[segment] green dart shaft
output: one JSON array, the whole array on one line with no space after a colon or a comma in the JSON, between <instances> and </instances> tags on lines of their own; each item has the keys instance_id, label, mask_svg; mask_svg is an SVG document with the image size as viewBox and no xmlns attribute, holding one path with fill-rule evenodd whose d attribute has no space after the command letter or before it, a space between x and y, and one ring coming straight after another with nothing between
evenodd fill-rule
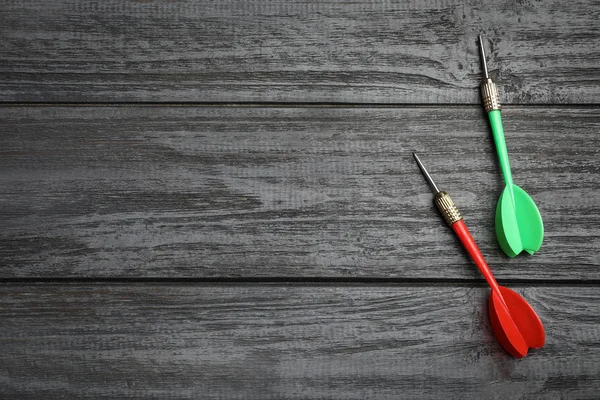
<instances>
[{"instance_id":1,"label":"green dart shaft","mask_svg":"<svg viewBox=\"0 0 600 400\"><path fill-rule=\"evenodd\" d=\"M502 123L498 90L496 84L489 78L485 53L482 37L479 34L479 43L481 52L481 56L484 68L485 79L481 86L481 90L485 111L487 112L491 127L502 173L506 185L512 202L514 206L513 182Z\"/></svg>"},{"instance_id":2,"label":"green dart shaft","mask_svg":"<svg viewBox=\"0 0 600 400\"><path fill-rule=\"evenodd\" d=\"M490 123L499 159L500 166L504 179L506 185L513 203L514 203L513 184L511 171L502 123L501 114L500 110L492 110L488 112L488 116Z\"/></svg>"}]
</instances>

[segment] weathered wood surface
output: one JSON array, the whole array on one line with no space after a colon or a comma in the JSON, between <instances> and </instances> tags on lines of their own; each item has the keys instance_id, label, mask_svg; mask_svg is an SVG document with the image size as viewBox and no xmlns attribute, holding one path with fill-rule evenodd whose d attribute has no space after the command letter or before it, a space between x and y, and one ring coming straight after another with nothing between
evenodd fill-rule
<instances>
[{"instance_id":1,"label":"weathered wood surface","mask_svg":"<svg viewBox=\"0 0 600 400\"><path fill-rule=\"evenodd\" d=\"M533 196L543 216L547 235L539 254L509 260L497 246L493 225L495 204L503 186L486 120L478 106L458 107L424 107L392 109L324 108L68 107L5 107L0 109L0 276L4 278L29 277L300 277L475 278L481 277L431 204L432 196L410 154L417 150L441 186L454 196L481 248L500 279L600 279L600 201L599 182L600 108L505 108L505 126L515 181Z\"/></svg>"},{"instance_id":2,"label":"weathered wood surface","mask_svg":"<svg viewBox=\"0 0 600 400\"><path fill-rule=\"evenodd\" d=\"M180 1L0 0L0 108L0 302L0 399L53 398L129 398L376 399L421 398L533 399L537 398L596 399L600 390L600 173L600 2L594 1L325 1ZM487 290L477 271L432 206L430 193L410 155L418 151L440 185L452 193L497 277L523 294L541 316L547 330L547 345L520 361L502 351L491 331L486 308ZM507 260L494 240L493 214L502 183L478 88L481 76L476 37L485 34L491 71L502 91L504 121L515 181L532 195L543 215L547 235L540 253ZM67 107L39 106L43 103L74 103Z\"/></svg>"},{"instance_id":3,"label":"weathered wood surface","mask_svg":"<svg viewBox=\"0 0 600 400\"><path fill-rule=\"evenodd\" d=\"M0 394L4 398L175 398L336 399L459 398L504 399L533 398L596 399L600 390L600 317L598 310L600 291L591 287L517 289L529 300L546 324L547 345L518 361L506 355L493 338L486 310L487 288L391 287L206 286L159 285L137 286L40 286L0 286Z\"/></svg>"},{"instance_id":4,"label":"weathered wood surface","mask_svg":"<svg viewBox=\"0 0 600 400\"><path fill-rule=\"evenodd\" d=\"M261 101L267 102L434 103L479 103L480 66L475 38L480 31L489 39L490 67L501 84L504 103L596 103L600 97L600 2L583 0L567 1L408 1L283 0L269 1L187 1L60 0L48 1L2 0L0 4L0 101L67 102Z\"/></svg>"}]
</instances>

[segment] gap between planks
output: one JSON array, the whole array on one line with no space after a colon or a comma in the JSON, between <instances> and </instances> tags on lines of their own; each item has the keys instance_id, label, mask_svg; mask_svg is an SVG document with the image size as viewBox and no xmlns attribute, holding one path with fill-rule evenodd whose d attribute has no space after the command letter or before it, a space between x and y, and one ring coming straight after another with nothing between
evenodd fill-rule
<instances>
[{"instance_id":1,"label":"gap between planks","mask_svg":"<svg viewBox=\"0 0 600 400\"><path fill-rule=\"evenodd\" d=\"M225 108L337 108L341 109L364 108L380 108L384 109L407 108L459 108L470 107L482 109L482 105L467 103L345 103L325 102L321 103L315 102L203 102L75 102L0 102L0 108L21 107L58 107L73 108L96 107L151 108L155 107ZM566 109L593 109L600 108L600 103L586 104L580 103L564 104L559 103L551 104L502 103L503 107L507 107L539 109L557 108Z\"/></svg>"},{"instance_id":2,"label":"gap between planks","mask_svg":"<svg viewBox=\"0 0 600 400\"><path fill-rule=\"evenodd\" d=\"M218 286L222 285L231 286L297 286L318 287L322 286L357 287L474 287L480 288L488 286L483 279L407 278L363 278L351 277L347 278L333 277L249 277L242 278L178 277L171 278L151 277L98 277L53 277L41 278L13 277L13 278L0 278L0 285L54 285L58 286L67 285L128 285L145 286L168 285L195 286ZM600 286L600 279L588 279L584 280L570 279L553 280L549 279L504 279L497 282L502 285L514 287L593 287Z\"/></svg>"}]
</instances>

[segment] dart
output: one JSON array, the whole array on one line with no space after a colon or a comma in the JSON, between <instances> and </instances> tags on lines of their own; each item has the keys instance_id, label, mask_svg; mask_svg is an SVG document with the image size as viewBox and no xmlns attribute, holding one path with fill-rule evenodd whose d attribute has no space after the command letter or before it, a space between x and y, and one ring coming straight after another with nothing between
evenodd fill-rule
<instances>
[{"instance_id":1,"label":"dart","mask_svg":"<svg viewBox=\"0 0 600 400\"><path fill-rule=\"evenodd\" d=\"M489 267L464 222L461 214L448 194L439 190L417 155L413 153L414 158L434 193L434 203L447 223L454 231L491 288L488 306L491 323L496 336L503 348L514 357L519 358L526 356L529 348L542 348L545 342L545 333L541 320L533 309L522 296L509 288L498 285Z\"/></svg>"},{"instance_id":2,"label":"dart","mask_svg":"<svg viewBox=\"0 0 600 400\"><path fill-rule=\"evenodd\" d=\"M542 218L536 205L530 196L521 188L513 183L508 154L502 123L498 90L496 85L489 76L482 36L479 34L479 43L485 78L481 86L481 91L484 108L488 116L505 184L505 187L497 203L495 218L495 226L497 239L503 251L511 258L516 256L524 250L531 254L539 250L542 244L544 233Z\"/></svg>"}]
</instances>

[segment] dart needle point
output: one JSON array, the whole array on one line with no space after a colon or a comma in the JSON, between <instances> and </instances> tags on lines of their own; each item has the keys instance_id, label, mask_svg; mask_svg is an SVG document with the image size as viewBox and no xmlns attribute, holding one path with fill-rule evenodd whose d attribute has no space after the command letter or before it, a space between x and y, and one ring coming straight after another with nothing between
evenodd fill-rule
<instances>
[{"instance_id":1,"label":"dart needle point","mask_svg":"<svg viewBox=\"0 0 600 400\"><path fill-rule=\"evenodd\" d=\"M435 194L439 193L440 191L436 185L428 172L424 166L415 152L412 153L412 154L420 169L423 174L428 182L432 190Z\"/></svg>"},{"instance_id":2,"label":"dart needle point","mask_svg":"<svg viewBox=\"0 0 600 400\"><path fill-rule=\"evenodd\" d=\"M483 64L485 76L486 80L489 79L487 65L486 60L485 51L483 43L483 39L481 34L479 34L479 45L481 53L481 57Z\"/></svg>"}]
</instances>

